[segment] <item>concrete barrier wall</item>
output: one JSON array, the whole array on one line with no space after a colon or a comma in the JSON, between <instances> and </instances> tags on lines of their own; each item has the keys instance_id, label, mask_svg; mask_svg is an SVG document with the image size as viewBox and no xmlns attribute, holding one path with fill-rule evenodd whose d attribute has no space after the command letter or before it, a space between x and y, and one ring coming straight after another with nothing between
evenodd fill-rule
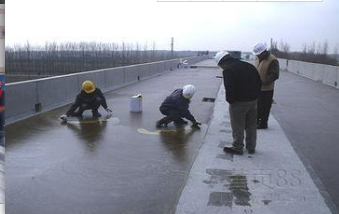
<instances>
[{"instance_id":1,"label":"concrete barrier wall","mask_svg":"<svg viewBox=\"0 0 339 214\"><path fill-rule=\"evenodd\" d=\"M323 83L337 88L339 89L339 67L337 66L333 66L321 64L304 62L300 61L282 59L278 59L282 70L284 70L303 76Z\"/></svg>"},{"instance_id":2,"label":"concrete barrier wall","mask_svg":"<svg viewBox=\"0 0 339 214\"><path fill-rule=\"evenodd\" d=\"M285 59L278 59L279 63L280 69L285 70L287 70L287 62L289 62Z\"/></svg>"},{"instance_id":3,"label":"concrete barrier wall","mask_svg":"<svg viewBox=\"0 0 339 214\"><path fill-rule=\"evenodd\" d=\"M42 79L6 84L6 124L14 122L73 102L81 89L82 82L86 80L91 80L104 92L110 91L160 74L166 71L175 70L180 59L175 59L171 60L150 63L116 68L104 69L73 74L65 75ZM184 58L191 64L207 59L207 56L198 56L194 57Z\"/></svg>"},{"instance_id":4,"label":"concrete barrier wall","mask_svg":"<svg viewBox=\"0 0 339 214\"><path fill-rule=\"evenodd\" d=\"M37 84L36 81L28 81L24 83L26 84L15 83L6 85L6 110L5 115L6 119L9 118L15 117L18 115L26 116L35 113L35 106L38 102L37 94L36 92L37 88Z\"/></svg>"}]
</instances>

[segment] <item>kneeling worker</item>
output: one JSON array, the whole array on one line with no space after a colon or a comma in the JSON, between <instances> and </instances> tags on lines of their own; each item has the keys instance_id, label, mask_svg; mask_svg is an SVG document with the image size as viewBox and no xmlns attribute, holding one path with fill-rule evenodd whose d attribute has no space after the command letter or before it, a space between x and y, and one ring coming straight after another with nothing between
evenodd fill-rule
<instances>
[{"instance_id":1,"label":"kneeling worker","mask_svg":"<svg viewBox=\"0 0 339 214\"><path fill-rule=\"evenodd\" d=\"M74 103L66 113L67 117L72 117L70 116L78 117L82 117L83 112L86 110L92 110L92 113L93 117L101 117L101 115L98 111L98 108L102 105L107 112L111 114L112 110L108 108L105 97L104 98L103 94L100 89L95 87L94 83L90 81L84 81L82 84L82 88L81 92L77 95L75 103Z\"/></svg>"},{"instance_id":2,"label":"kneeling worker","mask_svg":"<svg viewBox=\"0 0 339 214\"><path fill-rule=\"evenodd\" d=\"M186 85L181 89L177 89L169 96L164 100L160 107L160 111L165 117L160 120L156 123L157 128L164 127L162 126L167 126L169 123L174 122L175 126L179 126L187 124L187 123L189 123L181 118L186 118L192 122L192 127L197 128L202 124L198 122L197 122L193 115L190 113L189 108L190 99L192 98L195 92L195 87L192 85Z\"/></svg>"}]
</instances>

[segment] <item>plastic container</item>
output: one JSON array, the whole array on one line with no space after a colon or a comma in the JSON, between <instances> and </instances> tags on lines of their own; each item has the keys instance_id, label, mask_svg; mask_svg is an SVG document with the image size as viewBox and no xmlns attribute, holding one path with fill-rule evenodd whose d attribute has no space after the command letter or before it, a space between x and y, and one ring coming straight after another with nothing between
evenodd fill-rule
<instances>
[{"instance_id":1,"label":"plastic container","mask_svg":"<svg viewBox=\"0 0 339 214\"><path fill-rule=\"evenodd\" d=\"M142 95L140 94L136 95L135 95L131 97L130 106L130 111L133 112L142 112Z\"/></svg>"}]
</instances>

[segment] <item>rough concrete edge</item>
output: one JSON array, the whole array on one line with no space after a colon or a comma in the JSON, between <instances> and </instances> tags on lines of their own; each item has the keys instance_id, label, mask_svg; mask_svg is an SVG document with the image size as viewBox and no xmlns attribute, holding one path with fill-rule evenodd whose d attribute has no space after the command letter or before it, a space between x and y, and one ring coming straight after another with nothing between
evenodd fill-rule
<instances>
[{"instance_id":1,"label":"rough concrete edge","mask_svg":"<svg viewBox=\"0 0 339 214\"><path fill-rule=\"evenodd\" d=\"M192 163L189 169L187 174L185 176L186 182L182 184L181 190L177 197L176 204L174 209L174 213L178 212L177 211L178 204L183 191L188 181L188 179L195 161L197 157L200 153L202 151L200 151L202 147L206 142L205 141L206 136L209 130L210 126L211 123L214 118L214 114L216 106L215 102L212 110L211 115L208 122L207 127L205 131L205 133L203 133L202 143L200 145L198 149L198 153L197 151L195 155L194 155ZM223 86L221 81L218 91L216 93L216 97L217 97L219 93L222 86Z\"/></svg>"}]
</instances>

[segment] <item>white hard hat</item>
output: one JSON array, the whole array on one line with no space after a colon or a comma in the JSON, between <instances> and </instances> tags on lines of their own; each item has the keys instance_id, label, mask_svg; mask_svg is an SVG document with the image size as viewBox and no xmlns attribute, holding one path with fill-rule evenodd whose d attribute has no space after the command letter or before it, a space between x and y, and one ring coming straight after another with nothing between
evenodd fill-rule
<instances>
[{"instance_id":1,"label":"white hard hat","mask_svg":"<svg viewBox=\"0 0 339 214\"><path fill-rule=\"evenodd\" d=\"M263 52L267 50L267 46L264 44L260 42L256 44L255 43L253 50L253 54L257 56L261 54Z\"/></svg>"},{"instance_id":2,"label":"white hard hat","mask_svg":"<svg viewBox=\"0 0 339 214\"><path fill-rule=\"evenodd\" d=\"M219 51L215 56L215 60L218 65L222 58L223 58L228 55L230 55L230 53L226 51Z\"/></svg>"},{"instance_id":3,"label":"white hard hat","mask_svg":"<svg viewBox=\"0 0 339 214\"><path fill-rule=\"evenodd\" d=\"M185 85L183 88L183 97L187 99L191 99L193 96L195 92L195 86L193 85Z\"/></svg>"}]
</instances>

